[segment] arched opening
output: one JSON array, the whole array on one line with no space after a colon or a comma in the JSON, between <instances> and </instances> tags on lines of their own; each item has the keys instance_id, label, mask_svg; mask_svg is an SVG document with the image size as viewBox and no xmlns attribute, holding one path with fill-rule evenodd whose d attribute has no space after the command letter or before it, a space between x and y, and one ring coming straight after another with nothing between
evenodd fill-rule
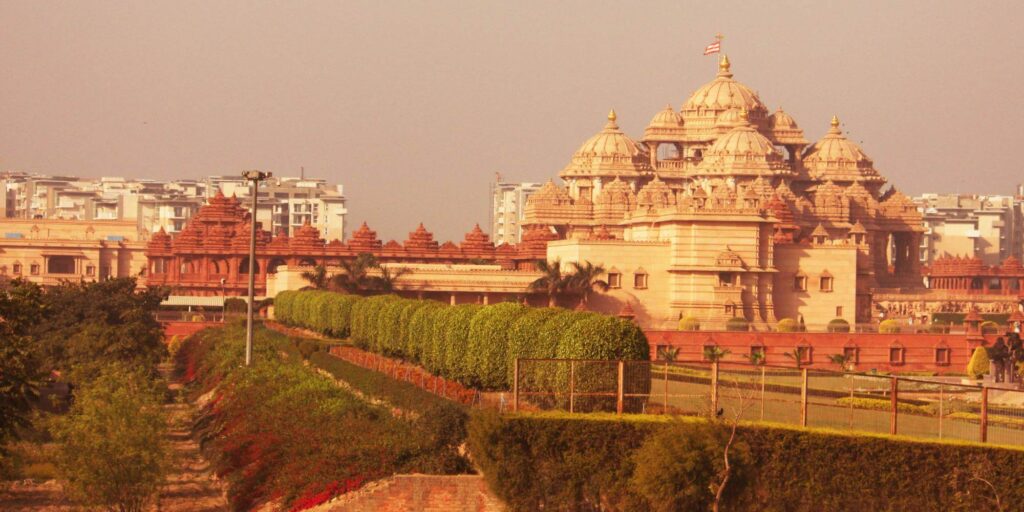
<instances>
[{"instance_id":1,"label":"arched opening","mask_svg":"<svg viewBox=\"0 0 1024 512\"><path fill-rule=\"evenodd\" d=\"M670 160L675 160L680 158L679 149L673 144L662 143L657 146L657 158L659 161Z\"/></svg>"},{"instance_id":2,"label":"arched opening","mask_svg":"<svg viewBox=\"0 0 1024 512\"><path fill-rule=\"evenodd\" d=\"M267 269L267 274L277 274L278 267L286 265L286 262L281 258L273 258L268 262Z\"/></svg>"},{"instance_id":3,"label":"arched opening","mask_svg":"<svg viewBox=\"0 0 1024 512\"><path fill-rule=\"evenodd\" d=\"M192 274L197 272L196 266L195 264L195 260L190 258L191 259L186 259L181 263L180 270L180 274Z\"/></svg>"},{"instance_id":4,"label":"arched opening","mask_svg":"<svg viewBox=\"0 0 1024 512\"><path fill-rule=\"evenodd\" d=\"M238 269L239 274L243 274L248 275L249 271L249 258L245 256L242 260L239 266L239 271ZM254 266L256 275L260 273L260 268L258 260Z\"/></svg>"},{"instance_id":5,"label":"arched opening","mask_svg":"<svg viewBox=\"0 0 1024 512\"><path fill-rule=\"evenodd\" d=\"M693 158L698 160L702 159L702 149L697 148L699 149L694 149L693 154Z\"/></svg>"},{"instance_id":6,"label":"arched opening","mask_svg":"<svg viewBox=\"0 0 1024 512\"><path fill-rule=\"evenodd\" d=\"M304 257L299 259L298 264L300 266L306 266L313 267L317 266L317 262L312 258L306 257Z\"/></svg>"},{"instance_id":7,"label":"arched opening","mask_svg":"<svg viewBox=\"0 0 1024 512\"><path fill-rule=\"evenodd\" d=\"M75 257L71 256L49 256L47 259L47 273L54 274L75 274Z\"/></svg>"},{"instance_id":8,"label":"arched opening","mask_svg":"<svg viewBox=\"0 0 1024 512\"><path fill-rule=\"evenodd\" d=\"M229 274L229 264L227 260L221 259L216 259L211 261L211 273L216 274Z\"/></svg>"}]
</instances>

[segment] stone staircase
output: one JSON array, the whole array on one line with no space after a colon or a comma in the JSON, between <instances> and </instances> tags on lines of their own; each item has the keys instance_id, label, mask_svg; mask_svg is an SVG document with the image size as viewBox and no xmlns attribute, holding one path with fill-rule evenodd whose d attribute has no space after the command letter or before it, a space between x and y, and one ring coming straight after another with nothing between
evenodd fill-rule
<instances>
[{"instance_id":1,"label":"stone staircase","mask_svg":"<svg viewBox=\"0 0 1024 512\"><path fill-rule=\"evenodd\" d=\"M414 475L398 475L376 482L371 483L359 490L342 496L332 501L311 509L317 512L405 512L409 511L430 512L503 512L504 507L498 499L491 494L482 477L478 475Z\"/></svg>"}]
</instances>

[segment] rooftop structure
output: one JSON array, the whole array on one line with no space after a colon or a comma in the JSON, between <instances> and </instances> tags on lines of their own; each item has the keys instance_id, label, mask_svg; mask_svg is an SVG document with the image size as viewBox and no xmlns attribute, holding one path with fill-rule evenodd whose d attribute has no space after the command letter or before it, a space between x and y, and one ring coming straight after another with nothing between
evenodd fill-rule
<instances>
[{"instance_id":1,"label":"rooftop structure","mask_svg":"<svg viewBox=\"0 0 1024 512\"><path fill-rule=\"evenodd\" d=\"M969 259L978 258L984 265L997 265L1010 256L1019 259L1024 258L1024 201L1020 196L1000 195L924 194L913 198L923 216L924 231L920 253L921 263L929 266L941 258L949 256Z\"/></svg>"}]
</instances>

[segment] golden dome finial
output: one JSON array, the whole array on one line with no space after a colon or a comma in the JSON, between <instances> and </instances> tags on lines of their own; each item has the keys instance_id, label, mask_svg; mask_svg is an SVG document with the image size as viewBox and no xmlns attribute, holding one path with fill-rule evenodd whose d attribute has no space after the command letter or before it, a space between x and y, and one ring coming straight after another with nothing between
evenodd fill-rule
<instances>
[{"instance_id":1,"label":"golden dome finial","mask_svg":"<svg viewBox=\"0 0 1024 512\"><path fill-rule=\"evenodd\" d=\"M719 76L731 76L731 65L727 55L723 54L722 58L720 59L719 66Z\"/></svg>"},{"instance_id":2,"label":"golden dome finial","mask_svg":"<svg viewBox=\"0 0 1024 512\"><path fill-rule=\"evenodd\" d=\"M833 115L833 118L831 119L830 126L829 134L842 134L840 127L840 121L837 115Z\"/></svg>"},{"instance_id":3,"label":"golden dome finial","mask_svg":"<svg viewBox=\"0 0 1024 512\"><path fill-rule=\"evenodd\" d=\"M605 127L607 129L617 129L618 127L616 122L617 118L616 113L613 107L609 112L608 117L607 115L608 122Z\"/></svg>"}]
</instances>

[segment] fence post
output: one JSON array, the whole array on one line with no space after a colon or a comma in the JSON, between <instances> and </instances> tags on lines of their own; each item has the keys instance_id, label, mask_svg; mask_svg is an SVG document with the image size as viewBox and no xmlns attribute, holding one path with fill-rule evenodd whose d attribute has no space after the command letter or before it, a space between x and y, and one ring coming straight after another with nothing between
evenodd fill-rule
<instances>
[{"instance_id":1,"label":"fence post","mask_svg":"<svg viewBox=\"0 0 1024 512\"><path fill-rule=\"evenodd\" d=\"M711 406L710 417L714 419L717 415L719 399L719 365L718 361L713 361L711 364L711 388L710 392L711 398Z\"/></svg>"},{"instance_id":2,"label":"fence post","mask_svg":"<svg viewBox=\"0 0 1024 512\"><path fill-rule=\"evenodd\" d=\"M575 361L570 360L570 370L569 393L569 412L572 413L574 412L574 380Z\"/></svg>"},{"instance_id":3,"label":"fence post","mask_svg":"<svg viewBox=\"0 0 1024 512\"><path fill-rule=\"evenodd\" d=\"M514 365L513 386L513 412L518 412L519 400L519 382L520 362L520 358L516 358Z\"/></svg>"},{"instance_id":4,"label":"fence post","mask_svg":"<svg viewBox=\"0 0 1024 512\"><path fill-rule=\"evenodd\" d=\"M980 428L980 441L983 443L987 442L988 412L988 403L989 387L983 387L981 394Z\"/></svg>"},{"instance_id":5,"label":"fence post","mask_svg":"<svg viewBox=\"0 0 1024 512\"><path fill-rule=\"evenodd\" d=\"M800 423L801 427L806 427L808 422L808 372L807 368L801 368L801 382Z\"/></svg>"},{"instance_id":6,"label":"fence post","mask_svg":"<svg viewBox=\"0 0 1024 512\"><path fill-rule=\"evenodd\" d=\"M617 377L618 382L617 393L617 414L620 415L623 413L624 405L624 360L618 360L618 373Z\"/></svg>"},{"instance_id":7,"label":"fence post","mask_svg":"<svg viewBox=\"0 0 1024 512\"><path fill-rule=\"evenodd\" d=\"M898 405L899 385L899 381L898 377L894 376L891 379L891 410L890 435L896 435L898 431Z\"/></svg>"}]
</instances>

